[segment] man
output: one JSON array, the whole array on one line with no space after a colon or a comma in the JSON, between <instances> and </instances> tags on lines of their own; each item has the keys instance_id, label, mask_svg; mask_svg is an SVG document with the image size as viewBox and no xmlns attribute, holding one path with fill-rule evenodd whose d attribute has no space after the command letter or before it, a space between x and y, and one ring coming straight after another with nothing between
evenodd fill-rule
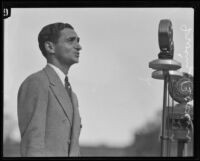
<instances>
[{"instance_id":1,"label":"man","mask_svg":"<svg viewBox=\"0 0 200 161\"><path fill-rule=\"evenodd\" d=\"M43 55L47 61L46 67L40 71L29 76L22 84L19 89L18 96L18 119L21 136L20 152L22 157L43 156L80 156L79 145L79 139L81 127L81 120L78 107L78 101L75 93L71 90L67 75L70 67L74 64L79 62L79 52L81 49L79 42L79 38L71 25L66 23L55 23L46 26L41 30L38 37L39 47Z\"/></svg>"}]
</instances>

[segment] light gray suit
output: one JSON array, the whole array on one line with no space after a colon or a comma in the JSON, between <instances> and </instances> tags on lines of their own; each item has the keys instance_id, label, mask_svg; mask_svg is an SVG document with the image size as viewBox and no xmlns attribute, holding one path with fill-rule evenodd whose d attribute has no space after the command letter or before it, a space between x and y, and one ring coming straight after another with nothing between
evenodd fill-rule
<instances>
[{"instance_id":1,"label":"light gray suit","mask_svg":"<svg viewBox=\"0 0 200 161\"><path fill-rule=\"evenodd\" d=\"M18 96L18 117L19 127L21 135L21 142L20 146L21 156L29 157L30 156L80 156L79 145L79 139L81 127L81 120L78 107L78 101L76 95L72 91L72 103L65 88L60 79L56 73L51 67L47 65L44 69L40 71L29 76L22 84L19 89Z\"/></svg>"}]
</instances>

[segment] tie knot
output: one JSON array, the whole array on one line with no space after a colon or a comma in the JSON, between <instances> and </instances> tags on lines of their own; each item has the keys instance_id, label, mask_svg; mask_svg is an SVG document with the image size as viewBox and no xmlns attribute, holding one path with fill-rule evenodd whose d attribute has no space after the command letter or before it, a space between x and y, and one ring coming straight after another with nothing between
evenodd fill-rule
<instances>
[{"instance_id":1,"label":"tie knot","mask_svg":"<svg viewBox=\"0 0 200 161\"><path fill-rule=\"evenodd\" d=\"M66 76L65 79L65 84L68 86L70 86L69 79L68 81L68 76Z\"/></svg>"},{"instance_id":2,"label":"tie knot","mask_svg":"<svg viewBox=\"0 0 200 161\"><path fill-rule=\"evenodd\" d=\"M68 75L67 77L66 75L65 80L66 83L70 81L68 81Z\"/></svg>"}]
</instances>

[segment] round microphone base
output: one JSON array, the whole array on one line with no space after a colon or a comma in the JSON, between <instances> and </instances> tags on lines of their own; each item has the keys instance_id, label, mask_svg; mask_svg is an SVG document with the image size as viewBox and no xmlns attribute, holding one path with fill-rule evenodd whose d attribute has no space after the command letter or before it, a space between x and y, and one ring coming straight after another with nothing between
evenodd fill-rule
<instances>
[{"instance_id":1,"label":"round microphone base","mask_svg":"<svg viewBox=\"0 0 200 161\"><path fill-rule=\"evenodd\" d=\"M178 62L178 61L171 59L157 59L155 60L154 60L149 63L149 67L156 70L177 70L181 68L181 63Z\"/></svg>"},{"instance_id":2,"label":"round microphone base","mask_svg":"<svg viewBox=\"0 0 200 161\"><path fill-rule=\"evenodd\" d=\"M158 70L153 72L152 73L152 78L157 79L164 80L164 72L162 70ZM171 77L180 77L180 79L183 75L183 73L182 72L170 70L168 73L170 76Z\"/></svg>"}]
</instances>

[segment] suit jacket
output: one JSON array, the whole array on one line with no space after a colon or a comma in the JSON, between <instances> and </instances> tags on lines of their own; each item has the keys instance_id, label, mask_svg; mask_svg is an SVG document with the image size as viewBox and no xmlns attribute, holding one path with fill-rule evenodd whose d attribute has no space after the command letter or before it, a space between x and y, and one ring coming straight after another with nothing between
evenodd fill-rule
<instances>
[{"instance_id":1,"label":"suit jacket","mask_svg":"<svg viewBox=\"0 0 200 161\"><path fill-rule=\"evenodd\" d=\"M81 127L81 120L78 107L78 101L76 96L74 92L72 92L72 102L65 88L60 79L56 73L51 67L47 65L44 69L40 71L29 76L22 84L19 89L18 96L18 120L21 137L20 151L22 156L28 157L35 156L80 156L79 145L79 139Z\"/></svg>"}]
</instances>

